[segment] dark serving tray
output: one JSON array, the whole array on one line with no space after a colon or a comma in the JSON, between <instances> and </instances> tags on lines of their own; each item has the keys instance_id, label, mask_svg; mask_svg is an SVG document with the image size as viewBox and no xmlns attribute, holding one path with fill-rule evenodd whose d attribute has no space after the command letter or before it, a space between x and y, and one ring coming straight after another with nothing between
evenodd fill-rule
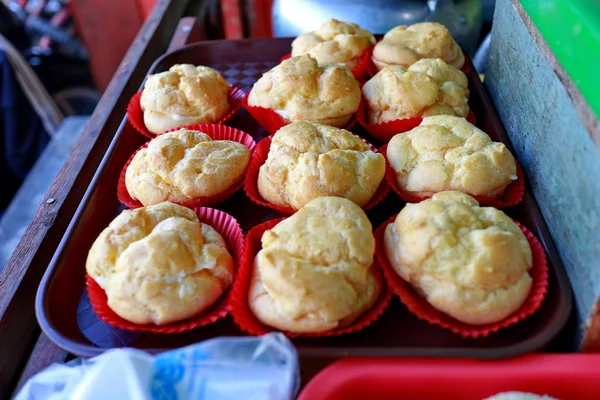
<instances>
[{"instance_id":1,"label":"dark serving tray","mask_svg":"<svg viewBox=\"0 0 600 400\"><path fill-rule=\"evenodd\" d=\"M99 320L90 306L85 287L85 262L88 250L99 233L105 228L121 209L116 196L117 181L123 165L136 148L146 140L130 126L124 118L41 283L36 300L36 316L45 334L59 346L78 356L94 356L110 348L128 346L154 352L194 343L214 336L243 334L234 324L230 316L212 325L178 335L164 335L123 331L113 328ZM359 332L337 337L293 339L302 358L334 359L345 356L397 357L406 356L492 358L509 357L541 349L553 339L565 325L572 306L572 294L568 280L536 201L528 189L522 203L504 211L530 229L541 241L549 255L550 269L549 292L540 310L522 322L481 339L464 339L448 330L418 320L395 297L382 316L371 326ZM219 70L229 82L247 92L262 73L273 67L290 48L290 39L253 39L249 40L203 42L187 46L159 58L149 72L162 71L177 63L206 64ZM486 90L474 70L468 74L471 93L470 105L477 118L477 125L497 141L501 141L512 147ZM275 212L252 203L240 190L236 195L218 208L235 216L245 231L259 223L280 216ZM391 191L386 199L368 212L374 228L401 209L405 203ZM228 124L252 134L257 141L266 136L264 130L242 109ZM352 130L379 146L361 127Z\"/></svg>"}]
</instances>

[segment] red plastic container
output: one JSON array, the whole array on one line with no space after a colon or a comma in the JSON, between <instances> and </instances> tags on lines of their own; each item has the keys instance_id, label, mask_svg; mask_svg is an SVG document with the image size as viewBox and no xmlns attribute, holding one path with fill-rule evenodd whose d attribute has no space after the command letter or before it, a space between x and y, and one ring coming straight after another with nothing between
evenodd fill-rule
<instances>
[{"instance_id":1,"label":"red plastic container","mask_svg":"<svg viewBox=\"0 0 600 400\"><path fill-rule=\"evenodd\" d=\"M481 400L499 393L509 391L518 391L550 396L560 400L600 400L600 354L538 354L505 360L485 361L450 359L394 359L370 358L364 359L348 358L331 364L312 379L300 394L297 400L363 400L367 399L388 400L408 399L413 400Z\"/></svg>"}]
</instances>

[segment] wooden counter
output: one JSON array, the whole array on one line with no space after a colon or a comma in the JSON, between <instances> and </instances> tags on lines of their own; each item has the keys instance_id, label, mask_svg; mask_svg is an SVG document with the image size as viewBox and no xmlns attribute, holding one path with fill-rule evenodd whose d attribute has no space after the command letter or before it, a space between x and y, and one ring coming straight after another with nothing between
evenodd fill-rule
<instances>
[{"instance_id":1,"label":"wooden counter","mask_svg":"<svg viewBox=\"0 0 600 400\"><path fill-rule=\"evenodd\" d=\"M192 32L184 23L176 34L176 29L190 2L197 6L198 1L176 0L160 0L142 27L124 58L70 155L51 186L35 216L0 276L0 394L0 398L6 398L23 380L54 362L66 361L68 355L49 341L41 332L34 313L34 300L39 283L53 255L117 129L123 120L129 98L138 90L152 62L167 50L172 38L177 43L183 43Z\"/></svg>"}]
</instances>

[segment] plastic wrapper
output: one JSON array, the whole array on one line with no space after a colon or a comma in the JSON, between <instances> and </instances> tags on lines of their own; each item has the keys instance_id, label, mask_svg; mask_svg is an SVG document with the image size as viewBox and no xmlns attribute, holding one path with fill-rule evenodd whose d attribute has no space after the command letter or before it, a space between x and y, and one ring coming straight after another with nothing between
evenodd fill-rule
<instances>
[{"instance_id":1,"label":"plastic wrapper","mask_svg":"<svg viewBox=\"0 0 600 400\"><path fill-rule=\"evenodd\" d=\"M295 398L299 385L298 355L292 343L283 334L273 333L259 337L219 337L154 356L136 349L113 349L89 360L77 359L63 365L55 364L31 378L17 395L15 400L98 400L111 399L164 400L192 399L205 400L237 400L241 399L290 400Z\"/></svg>"}]
</instances>

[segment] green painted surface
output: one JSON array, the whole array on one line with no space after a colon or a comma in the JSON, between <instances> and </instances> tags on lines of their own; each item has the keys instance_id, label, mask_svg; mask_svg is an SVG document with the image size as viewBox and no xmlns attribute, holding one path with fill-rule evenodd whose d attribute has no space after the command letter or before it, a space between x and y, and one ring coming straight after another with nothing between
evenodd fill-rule
<instances>
[{"instance_id":1,"label":"green painted surface","mask_svg":"<svg viewBox=\"0 0 600 400\"><path fill-rule=\"evenodd\" d=\"M600 0L519 0L524 8L554 53L594 112L600 119Z\"/></svg>"}]
</instances>

